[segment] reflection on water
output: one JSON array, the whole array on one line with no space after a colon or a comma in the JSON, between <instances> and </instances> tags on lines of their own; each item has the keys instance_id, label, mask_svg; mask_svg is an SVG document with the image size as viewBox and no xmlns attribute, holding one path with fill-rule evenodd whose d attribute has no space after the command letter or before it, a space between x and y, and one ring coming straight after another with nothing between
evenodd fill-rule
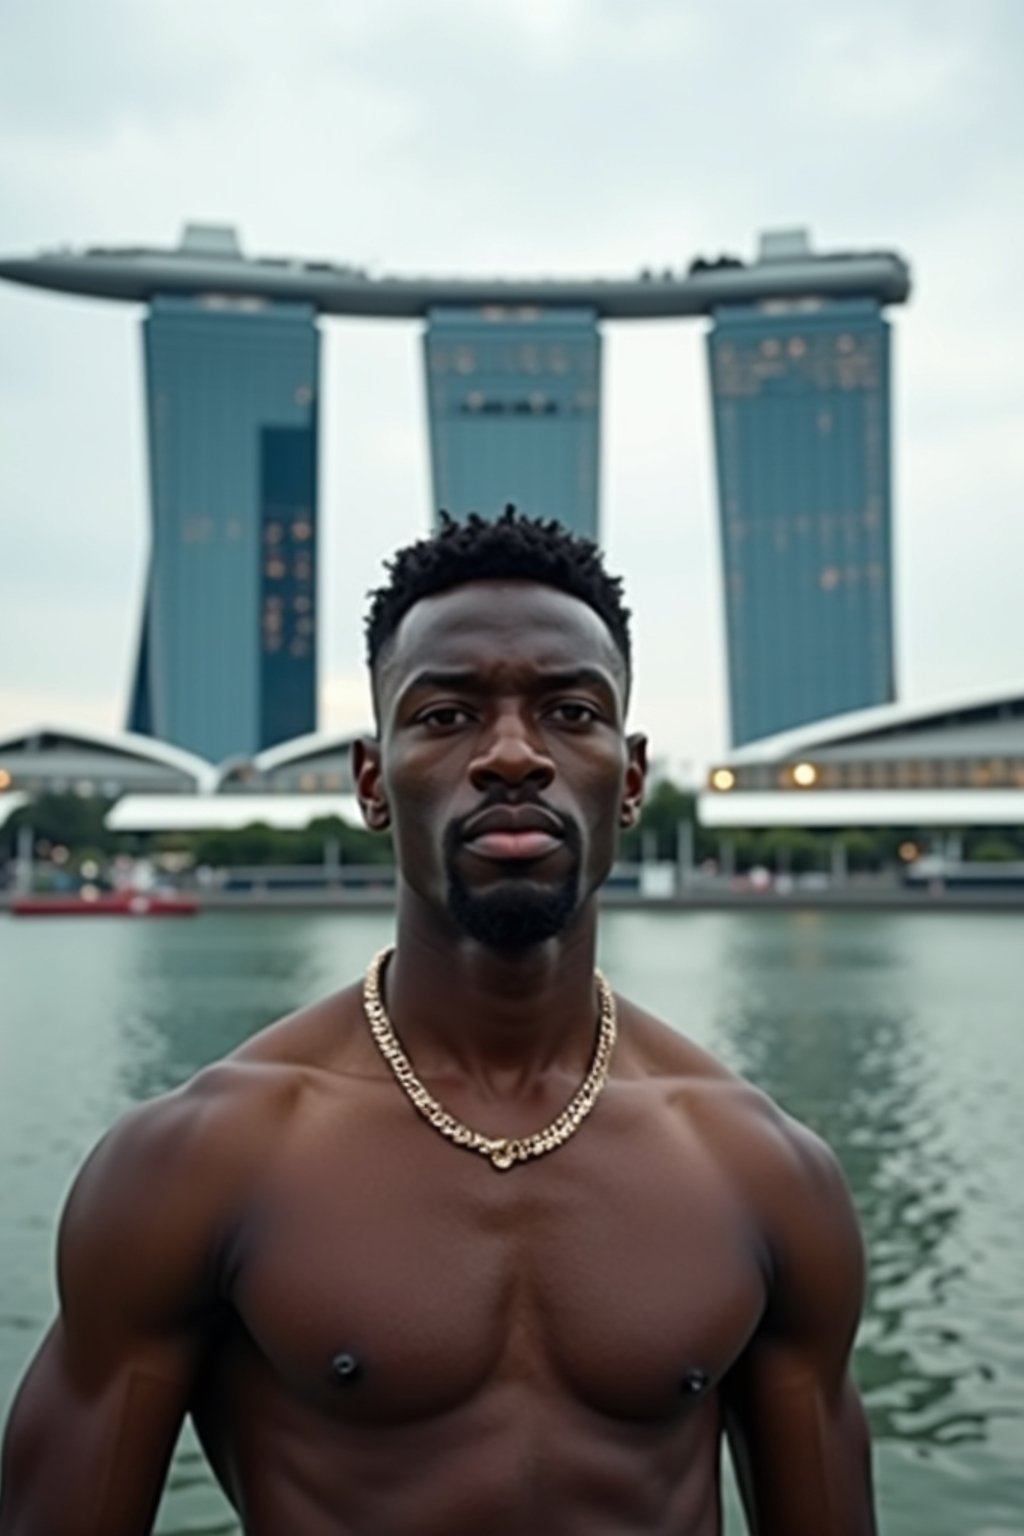
<instances>
[{"instance_id":1,"label":"reflection on water","mask_svg":"<svg viewBox=\"0 0 1024 1536\"><path fill-rule=\"evenodd\" d=\"M885 1536L1010 1536L1024 1531L1024 1321L1019 1292L1024 1263L1024 1169L1021 1165L1024 1039L1017 1002L1019 920L1011 916L732 913L621 914L606 917L601 959L617 986L715 1051L828 1140L844 1167L862 1220L871 1260L870 1294L857 1354L857 1374L872 1418ZM52 1309L52 1223L68 1181L87 1147L124 1106L170 1088L268 1021L356 976L388 933L387 915L210 916L195 924L0 924L0 1154L8 1176L0 1187L0 1406L4 1405ZM213 1487L193 1437L186 1433L176 1456L159 1530L231 1536L238 1528Z\"/></svg>"}]
</instances>

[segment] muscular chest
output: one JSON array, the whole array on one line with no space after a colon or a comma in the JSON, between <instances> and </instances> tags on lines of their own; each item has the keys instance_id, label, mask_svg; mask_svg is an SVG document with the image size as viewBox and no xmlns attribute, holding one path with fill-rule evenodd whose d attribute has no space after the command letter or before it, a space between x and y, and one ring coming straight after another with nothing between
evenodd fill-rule
<instances>
[{"instance_id":1,"label":"muscular chest","mask_svg":"<svg viewBox=\"0 0 1024 1536\"><path fill-rule=\"evenodd\" d=\"M599 1134L596 1120L591 1133L545 1159L503 1173L412 1125L390 1140L358 1138L328 1159L290 1158L248 1217L239 1245L233 1302L255 1350L292 1392L344 1417L407 1420L448 1412L484 1392L533 1386L562 1393L599 1412L640 1420L666 1417L714 1388L755 1328L764 1298L757 1256L738 1211L706 1168L685 1168L684 1147Z\"/></svg>"}]
</instances>

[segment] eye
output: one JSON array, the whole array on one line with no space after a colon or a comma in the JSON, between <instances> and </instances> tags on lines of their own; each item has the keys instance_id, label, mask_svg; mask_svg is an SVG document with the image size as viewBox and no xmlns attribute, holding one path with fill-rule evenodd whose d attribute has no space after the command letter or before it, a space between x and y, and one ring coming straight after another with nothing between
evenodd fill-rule
<instances>
[{"instance_id":1,"label":"eye","mask_svg":"<svg viewBox=\"0 0 1024 1536\"><path fill-rule=\"evenodd\" d=\"M597 721L601 718L599 710L591 704L578 700L563 700L552 706L548 713L559 722L567 725L576 726L588 725Z\"/></svg>"},{"instance_id":2,"label":"eye","mask_svg":"<svg viewBox=\"0 0 1024 1536\"><path fill-rule=\"evenodd\" d=\"M467 723L471 718L468 710L464 706L453 704L438 704L423 710L417 715L415 723L436 731L450 730Z\"/></svg>"}]
</instances>

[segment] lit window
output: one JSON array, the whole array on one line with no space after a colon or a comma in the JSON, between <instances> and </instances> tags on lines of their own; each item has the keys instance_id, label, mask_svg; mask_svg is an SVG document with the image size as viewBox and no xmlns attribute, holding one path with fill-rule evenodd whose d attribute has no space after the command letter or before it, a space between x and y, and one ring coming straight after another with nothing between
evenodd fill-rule
<instances>
[{"instance_id":1,"label":"lit window","mask_svg":"<svg viewBox=\"0 0 1024 1536\"><path fill-rule=\"evenodd\" d=\"M12 780L12 776L8 771L0 769L0 793L6 790L10 787Z\"/></svg>"},{"instance_id":2,"label":"lit window","mask_svg":"<svg viewBox=\"0 0 1024 1536\"><path fill-rule=\"evenodd\" d=\"M469 411L480 411L485 405L486 398L483 392L479 391L472 391L466 397L466 406Z\"/></svg>"},{"instance_id":3,"label":"lit window","mask_svg":"<svg viewBox=\"0 0 1024 1536\"><path fill-rule=\"evenodd\" d=\"M814 764L807 762L802 762L795 765L792 771L793 782L799 787L804 788L813 786L818 781L818 771Z\"/></svg>"},{"instance_id":4,"label":"lit window","mask_svg":"<svg viewBox=\"0 0 1024 1536\"><path fill-rule=\"evenodd\" d=\"M454 362L456 371L461 374L466 375L475 372L476 360L473 350L467 347L461 347L456 349Z\"/></svg>"},{"instance_id":5,"label":"lit window","mask_svg":"<svg viewBox=\"0 0 1024 1536\"><path fill-rule=\"evenodd\" d=\"M761 342L760 349L762 356L769 358L774 358L779 356L781 350L779 341L772 338L766 338Z\"/></svg>"},{"instance_id":6,"label":"lit window","mask_svg":"<svg viewBox=\"0 0 1024 1536\"><path fill-rule=\"evenodd\" d=\"M307 407L312 403L313 397L313 391L311 387L307 385L302 385L297 388L294 396L295 404L300 407Z\"/></svg>"},{"instance_id":7,"label":"lit window","mask_svg":"<svg viewBox=\"0 0 1024 1536\"><path fill-rule=\"evenodd\" d=\"M266 562L264 569L265 575L271 579L280 579L284 577L286 571L286 567L283 561L275 558Z\"/></svg>"},{"instance_id":8,"label":"lit window","mask_svg":"<svg viewBox=\"0 0 1024 1536\"><path fill-rule=\"evenodd\" d=\"M311 523L304 519L299 519L294 522L292 526L292 536L297 541L306 541L310 539L313 531Z\"/></svg>"},{"instance_id":9,"label":"lit window","mask_svg":"<svg viewBox=\"0 0 1024 1536\"><path fill-rule=\"evenodd\" d=\"M720 768L713 771L710 778L711 785L716 791L727 792L734 787L736 780L734 772L727 768Z\"/></svg>"},{"instance_id":10,"label":"lit window","mask_svg":"<svg viewBox=\"0 0 1024 1536\"><path fill-rule=\"evenodd\" d=\"M797 359L802 357L806 354L807 348L806 343L801 337L794 337L789 340L787 348L789 354L792 358Z\"/></svg>"},{"instance_id":11,"label":"lit window","mask_svg":"<svg viewBox=\"0 0 1024 1536\"><path fill-rule=\"evenodd\" d=\"M280 523L275 521L266 523L264 530L264 539L267 544L275 544L281 541L283 531Z\"/></svg>"},{"instance_id":12,"label":"lit window","mask_svg":"<svg viewBox=\"0 0 1024 1536\"><path fill-rule=\"evenodd\" d=\"M819 579L822 590L827 591L831 591L838 587L842 579L841 573L837 567L833 566L822 568Z\"/></svg>"},{"instance_id":13,"label":"lit window","mask_svg":"<svg viewBox=\"0 0 1024 1536\"><path fill-rule=\"evenodd\" d=\"M306 772L299 776L298 785L300 790L307 793L316 791L318 787L318 783L317 776L312 773Z\"/></svg>"}]
</instances>

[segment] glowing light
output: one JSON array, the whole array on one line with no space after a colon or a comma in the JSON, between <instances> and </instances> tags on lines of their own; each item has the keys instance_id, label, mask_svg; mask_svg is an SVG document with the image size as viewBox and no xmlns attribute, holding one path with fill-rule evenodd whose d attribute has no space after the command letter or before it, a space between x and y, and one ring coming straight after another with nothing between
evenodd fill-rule
<instances>
[{"instance_id":1,"label":"glowing light","mask_svg":"<svg viewBox=\"0 0 1024 1536\"><path fill-rule=\"evenodd\" d=\"M0 793L10 787L12 781L10 773L5 770L0 769Z\"/></svg>"},{"instance_id":2,"label":"glowing light","mask_svg":"<svg viewBox=\"0 0 1024 1536\"><path fill-rule=\"evenodd\" d=\"M809 787L815 784L818 778L818 770L812 763L800 762L794 768L792 774L794 783L800 787Z\"/></svg>"},{"instance_id":3,"label":"glowing light","mask_svg":"<svg viewBox=\"0 0 1024 1536\"><path fill-rule=\"evenodd\" d=\"M711 785L716 790L724 792L733 788L736 781L735 774L727 768L720 768L711 773Z\"/></svg>"},{"instance_id":4,"label":"glowing light","mask_svg":"<svg viewBox=\"0 0 1024 1536\"><path fill-rule=\"evenodd\" d=\"M917 844L912 841L906 841L899 845L898 852L900 859L905 862L911 862L919 858L920 850Z\"/></svg>"}]
</instances>

